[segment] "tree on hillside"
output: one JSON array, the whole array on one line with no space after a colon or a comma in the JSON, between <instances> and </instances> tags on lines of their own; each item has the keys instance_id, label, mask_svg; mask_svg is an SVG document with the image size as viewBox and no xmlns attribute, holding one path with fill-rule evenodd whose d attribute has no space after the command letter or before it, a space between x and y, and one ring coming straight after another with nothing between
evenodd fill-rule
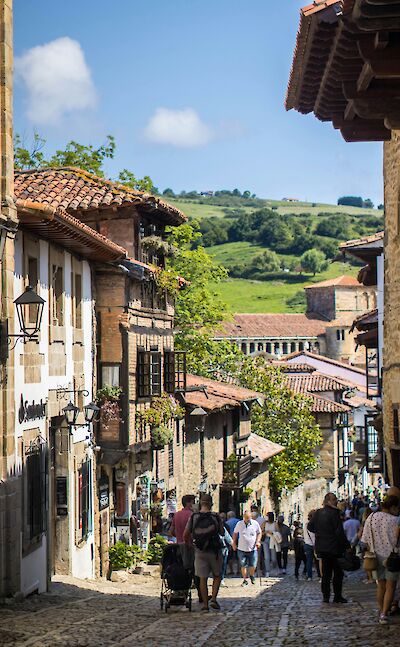
<instances>
[{"instance_id":1,"label":"tree on hillside","mask_svg":"<svg viewBox=\"0 0 400 647\"><path fill-rule=\"evenodd\" d=\"M175 195L174 191L170 188L166 188L163 192L162 195L168 197L175 197Z\"/></svg>"},{"instance_id":2,"label":"tree on hillside","mask_svg":"<svg viewBox=\"0 0 400 647\"><path fill-rule=\"evenodd\" d=\"M238 370L238 378L242 385L263 394L264 401L262 406L253 405L252 414L252 430L259 435L284 446L286 450L269 460L270 486L274 500L278 500L283 488L292 490L311 474L317 466L315 451L322 440L320 431L311 412L311 399L303 394L293 393L288 387L280 370L272 367L262 357L244 358Z\"/></svg>"},{"instance_id":3,"label":"tree on hillside","mask_svg":"<svg viewBox=\"0 0 400 647\"><path fill-rule=\"evenodd\" d=\"M337 204L340 205L347 206L362 207L364 206L364 202L361 196L343 196L338 199Z\"/></svg>"},{"instance_id":4,"label":"tree on hillside","mask_svg":"<svg viewBox=\"0 0 400 647\"><path fill-rule=\"evenodd\" d=\"M315 277L315 274L326 270L328 265L325 255L323 252L314 248L305 252L301 257L300 261L302 269L306 272L311 272Z\"/></svg>"},{"instance_id":5,"label":"tree on hillside","mask_svg":"<svg viewBox=\"0 0 400 647\"><path fill-rule=\"evenodd\" d=\"M350 218L342 213L341 217L337 216L330 215L330 217L323 218L318 224L315 230L315 235L325 236L340 239L346 239L350 234Z\"/></svg>"},{"instance_id":6,"label":"tree on hillside","mask_svg":"<svg viewBox=\"0 0 400 647\"><path fill-rule=\"evenodd\" d=\"M274 251L266 249L262 254L256 256L252 259L251 264L252 268L261 272L279 272L281 268L281 262L279 256Z\"/></svg>"},{"instance_id":7,"label":"tree on hillside","mask_svg":"<svg viewBox=\"0 0 400 647\"><path fill-rule=\"evenodd\" d=\"M363 205L364 208L368 208L372 209L374 208L374 204L372 200L368 198L364 200Z\"/></svg>"},{"instance_id":8,"label":"tree on hillside","mask_svg":"<svg viewBox=\"0 0 400 647\"><path fill-rule=\"evenodd\" d=\"M108 135L105 143L96 148L92 145L85 145L72 140L62 149L57 149L51 157L46 157L44 151L46 140L35 131L31 148L27 147L18 133L15 137L14 148L15 169L23 170L51 167L64 167L69 166L76 167L104 178L104 160L114 158L116 147L114 136ZM118 177L118 181L137 190L149 192L156 189L148 175L141 179L137 179L131 171L123 168Z\"/></svg>"}]
</instances>

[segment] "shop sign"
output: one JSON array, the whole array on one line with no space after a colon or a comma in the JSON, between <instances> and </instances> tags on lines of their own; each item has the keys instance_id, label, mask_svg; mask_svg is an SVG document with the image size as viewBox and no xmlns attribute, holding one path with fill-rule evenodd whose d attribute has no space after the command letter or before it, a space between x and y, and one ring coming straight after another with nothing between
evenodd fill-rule
<instances>
[{"instance_id":1,"label":"shop sign","mask_svg":"<svg viewBox=\"0 0 400 647\"><path fill-rule=\"evenodd\" d=\"M20 425L21 423L46 417L46 403L41 399L39 403L35 403L34 399L30 404L27 400L24 400L23 394L21 394L19 410L18 411L18 418Z\"/></svg>"},{"instance_id":2,"label":"shop sign","mask_svg":"<svg viewBox=\"0 0 400 647\"><path fill-rule=\"evenodd\" d=\"M68 505L67 482L67 477L63 476L56 478L56 504L57 516L68 516Z\"/></svg>"},{"instance_id":3,"label":"shop sign","mask_svg":"<svg viewBox=\"0 0 400 647\"><path fill-rule=\"evenodd\" d=\"M105 509L109 507L109 481L107 477L99 479L99 507L100 511Z\"/></svg>"}]
</instances>

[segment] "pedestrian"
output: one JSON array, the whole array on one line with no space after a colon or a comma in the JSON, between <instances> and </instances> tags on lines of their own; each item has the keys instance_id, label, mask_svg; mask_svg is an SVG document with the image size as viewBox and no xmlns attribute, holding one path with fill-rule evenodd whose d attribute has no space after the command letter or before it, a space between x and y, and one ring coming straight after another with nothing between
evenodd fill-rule
<instances>
[{"instance_id":1,"label":"pedestrian","mask_svg":"<svg viewBox=\"0 0 400 647\"><path fill-rule=\"evenodd\" d=\"M342 596L343 571L338 560L350 548L350 544L345 535L341 518L340 511L337 506L338 501L335 493L327 493L324 499L323 508L317 510L307 525L307 529L311 532L315 533L315 547L318 558L320 558L322 563L322 572L321 589L324 603L329 603L330 599L331 580L333 574L333 588L334 596L333 601L336 603L345 603L348 601Z\"/></svg>"},{"instance_id":2,"label":"pedestrian","mask_svg":"<svg viewBox=\"0 0 400 647\"><path fill-rule=\"evenodd\" d=\"M223 533L221 537L222 555L223 561L221 573L221 585L219 586L226 587L225 578L227 569L229 554L231 548L233 543L233 540L224 523L226 515L224 513L220 513L221 522L223 523Z\"/></svg>"},{"instance_id":3,"label":"pedestrian","mask_svg":"<svg viewBox=\"0 0 400 647\"><path fill-rule=\"evenodd\" d=\"M356 518L353 510L351 510L349 518L344 522L344 531L347 538L351 545L354 546L357 542L357 535L360 528L360 521Z\"/></svg>"},{"instance_id":4,"label":"pedestrian","mask_svg":"<svg viewBox=\"0 0 400 647\"><path fill-rule=\"evenodd\" d=\"M195 503L195 495L186 495L182 497L182 509L176 513L173 517L171 525L169 530L169 534L171 537L175 537L178 544L184 542L183 534L186 527L187 523L191 516L193 512L193 508Z\"/></svg>"},{"instance_id":5,"label":"pedestrian","mask_svg":"<svg viewBox=\"0 0 400 647\"><path fill-rule=\"evenodd\" d=\"M367 519L372 513L372 508L368 507L364 509L361 521L361 524L357 534L359 542L358 544L361 556L363 557L367 547L362 541L362 536L365 525ZM366 568L366 563L364 560L364 569L368 578L363 583L369 584L373 584L375 580L374 579L374 573L373 569Z\"/></svg>"},{"instance_id":6,"label":"pedestrian","mask_svg":"<svg viewBox=\"0 0 400 647\"><path fill-rule=\"evenodd\" d=\"M238 574L239 570L237 559L237 554L234 550L230 550L228 556L227 570L230 575L234 575ZM231 510L227 514L227 519L225 525L232 538L235 527L240 520L240 519L236 517L235 511Z\"/></svg>"},{"instance_id":7,"label":"pedestrian","mask_svg":"<svg viewBox=\"0 0 400 647\"><path fill-rule=\"evenodd\" d=\"M277 551L277 556L278 566L282 574L286 574L287 570L288 556L289 547L291 542L291 531L288 525L284 524L284 516L279 514L278 519L277 528L282 538L281 545L280 543L281 551Z\"/></svg>"},{"instance_id":8,"label":"pedestrian","mask_svg":"<svg viewBox=\"0 0 400 647\"><path fill-rule=\"evenodd\" d=\"M212 497L208 494L203 494L200 499L200 511L193 513L188 522L184 532L184 541L188 542L192 539L195 550L195 574L199 579L199 585L203 612L209 612L209 606L215 610L219 610L220 606L217 600L218 593L221 581L221 574L223 562L221 548L221 543L220 536L224 534L223 525L219 516L211 511L212 507ZM207 582L210 572L213 576L212 592L210 604L208 598L208 591Z\"/></svg>"},{"instance_id":9,"label":"pedestrian","mask_svg":"<svg viewBox=\"0 0 400 647\"><path fill-rule=\"evenodd\" d=\"M316 560L315 555L315 534L306 527L304 534L304 549L306 560L306 567L307 581L311 581L313 572L313 564L315 564L317 572L318 577L321 577L318 560ZM315 510L311 510L308 515L308 524L315 514Z\"/></svg>"},{"instance_id":10,"label":"pedestrian","mask_svg":"<svg viewBox=\"0 0 400 647\"><path fill-rule=\"evenodd\" d=\"M299 570L302 563L304 568L303 572L305 575L306 571L306 559L304 545L304 539L303 530L300 522L296 521L295 520L294 524L293 539L293 548L295 556L295 577L297 581L299 578Z\"/></svg>"},{"instance_id":11,"label":"pedestrian","mask_svg":"<svg viewBox=\"0 0 400 647\"><path fill-rule=\"evenodd\" d=\"M400 501L399 497L393 495L389 495L382 501L382 510L370 514L365 523L361 541L368 546L368 549L376 555L377 588L377 598L379 610L379 622L382 624L387 624L389 611L393 602L397 582L399 578L399 573L389 571L386 567L386 560L398 545L399 537L399 516Z\"/></svg>"},{"instance_id":12,"label":"pedestrian","mask_svg":"<svg viewBox=\"0 0 400 647\"><path fill-rule=\"evenodd\" d=\"M266 520L263 525L262 530L264 538L262 543L263 547L265 566L265 577L270 577L270 570L276 570L277 566L277 551L280 551L281 536L278 530L273 512L268 512Z\"/></svg>"},{"instance_id":13,"label":"pedestrian","mask_svg":"<svg viewBox=\"0 0 400 647\"><path fill-rule=\"evenodd\" d=\"M237 518L235 513L233 510L229 510L227 514L226 526L231 536L233 536L233 533L235 528L237 524L240 520L241 519Z\"/></svg>"},{"instance_id":14,"label":"pedestrian","mask_svg":"<svg viewBox=\"0 0 400 647\"><path fill-rule=\"evenodd\" d=\"M254 575L257 564L258 550L261 544L261 539L262 533L261 528L257 521L252 518L249 511L245 511L243 515L243 520L239 521L234 529L233 538L233 550L237 551L243 579L242 586L248 586L248 575L252 584L256 584Z\"/></svg>"},{"instance_id":15,"label":"pedestrian","mask_svg":"<svg viewBox=\"0 0 400 647\"><path fill-rule=\"evenodd\" d=\"M251 515L252 519L256 520L261 528L265 520L265 518L261 515L260 514L258 506L252 504L251 509Z\"/></svg>"}]
</instances>

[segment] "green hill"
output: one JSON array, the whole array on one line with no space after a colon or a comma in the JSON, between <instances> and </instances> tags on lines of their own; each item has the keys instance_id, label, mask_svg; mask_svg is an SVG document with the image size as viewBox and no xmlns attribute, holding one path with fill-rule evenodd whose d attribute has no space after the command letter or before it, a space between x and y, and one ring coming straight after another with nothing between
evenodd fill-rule
<instances>
[{"instance_id":1,"label":"green hill","mask_svg":"<svg viewBox=\"0 0 400 647\"><path fill-rule=\"evenodd\" d=\"M338 255L340 242L370 234L383 228L383 210L313 203L278 201L250 197L246 199L230 195L204 197L167 199L186 213L190 220L197 220L203 236L201 242L214 259L229 270L230 278L214 288L224 300L233 312L305 312L304 287L313 283L346 274L357 276L358 266L333 261ZM326 267L314 276L302 272L300 264L301 255L309 249L317 249L327 257ZM263 255L267 250L271 251L273 270L263 262Z\"/></svg>"}]
</instances>

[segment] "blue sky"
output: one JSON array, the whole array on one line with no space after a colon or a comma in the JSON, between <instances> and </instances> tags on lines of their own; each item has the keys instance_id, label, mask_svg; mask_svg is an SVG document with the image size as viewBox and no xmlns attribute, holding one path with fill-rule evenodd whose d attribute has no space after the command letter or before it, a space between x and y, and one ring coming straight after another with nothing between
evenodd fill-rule
<instances>
[{"instance_id":1,"label":"blue sky","mask_svg":"<svg viewBox=\"0 0 400 647\"><path fill-rule=\"evenodd\" d=\"M233 188L248 189L262 197L279 198L289 196L321 202L336 202L338 195L349 194L371 197L376 203L382 200L382 145L378 143L349 144L328 124L322 124L313 117L285 111L283 104L298 23L298 11L305 0L154 0L105 0L14 0L14 28L16 69L15 92L15 129L28 143L35 129L47 139L49 152L73 138L83 143L101 144L109 132L117 138L116 158L106 166L107 175L114 176L124 167L134 171L137 176L150 175L159 188L171 187L175 190Z\"/></svg>"}]
</instances>

